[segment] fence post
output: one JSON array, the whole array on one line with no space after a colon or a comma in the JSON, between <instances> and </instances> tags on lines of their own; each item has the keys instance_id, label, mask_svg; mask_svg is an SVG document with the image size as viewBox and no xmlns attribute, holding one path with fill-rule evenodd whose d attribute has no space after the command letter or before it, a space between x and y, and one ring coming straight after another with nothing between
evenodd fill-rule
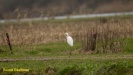
<instances>
[{"instance_id":1,"label":"fence post","mask_svg":"<svg viewBox=\"0 0 133 75\"><path fill-rule=\"evenodd\" d=\"M11 52L12 55L13 51L12 53L12 47L10 41L10 39L8 33L6 33L6 41L9 46L9 48Z\"/></svg>"},{"instance_id":2,"label":"fence post","mask_svg":"<svg viewBox=\"0 0 133 75\"><path fill-rule=\"evenodd\" d=\"M92 39L91 46L92 44L91 48L92 46L91 50L94 51L96 48L96 43L97 33L96 32L92 34Z\"/></svg>"}]
</instances>

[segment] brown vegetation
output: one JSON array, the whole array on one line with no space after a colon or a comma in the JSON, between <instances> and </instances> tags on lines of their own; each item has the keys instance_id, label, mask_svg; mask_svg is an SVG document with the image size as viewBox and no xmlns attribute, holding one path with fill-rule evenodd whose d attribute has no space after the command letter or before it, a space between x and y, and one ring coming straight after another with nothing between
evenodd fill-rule
<instances>
[{"instance_id":1,"label":"brown vegetation","mask_svg":"<svg viewBox=\"0 0 133 75\"><path fill-rule=\"evenodd\" d=\"M44 21L40 22L35 22L11 23L5 23L8 25L4 25L6 24L0 26L0 43L1 45L5 45L4 38L5 40L5 33L7 33L8 32L10 36L11 42L13 45L34 44L41 44L51 42L56 42L65 41L65 34L63 33L67 32L71 34L70 35L74 38L74 41L80 41L85 40L87 35L88 35L89 38L91 34L95 32L97 32L98 36L97 38L101 40L105 40L102 42L106 42L106 38L108 39L121 37L125 37L133 36L133 20L132 18L128 19L117 19L112 18L108 19L101 19L89 21L90 20L78 21L74 21L66 22L60 21L62 22L54 21L48 22Z\"/></svg>"}]
</instances>

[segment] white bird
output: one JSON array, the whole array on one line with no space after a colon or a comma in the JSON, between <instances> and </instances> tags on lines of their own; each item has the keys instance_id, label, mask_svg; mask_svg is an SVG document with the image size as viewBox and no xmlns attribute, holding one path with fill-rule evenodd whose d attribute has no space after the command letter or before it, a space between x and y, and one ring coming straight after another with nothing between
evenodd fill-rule
<instances>
[{"instance_id":1,"label":"white bird","mask_svg":"<svg viewBox=\"0 0 133 75\"><path fill-rule=\"evenodd\" d=\"M71 46L73 46L73 40L71 36L70 37L68 33L66 33L67 39L67 43Z\"/></svg>"},{"instance_id":2,"label":"white bird","mask_svg":"<svg viewBox=\"0 0 133 75\"><path fill-rule=\"evenodd\" d=\"M72 48L73 44L73 40L71 36L70 37L68 33L66 33L67 38L67 42ZM71 52L70 50L70 54L71 56Z\"/></svg>"}]
</instances>

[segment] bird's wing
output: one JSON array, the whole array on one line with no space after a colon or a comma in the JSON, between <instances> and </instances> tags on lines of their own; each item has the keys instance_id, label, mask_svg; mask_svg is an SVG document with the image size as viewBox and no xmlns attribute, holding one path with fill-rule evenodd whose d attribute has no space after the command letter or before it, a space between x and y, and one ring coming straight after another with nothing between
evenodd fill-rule
<instances>
[{"instance_id":1,"label":"bird's wing","mask_svg":"<svg viewBox=\"0 0 133 75\"><path fill-rule=\"evenodd\" d=\"M73 46L73 41L72 37L68 36L67 39L67 43L71 46Z\"/></svg>"}]
</instances>

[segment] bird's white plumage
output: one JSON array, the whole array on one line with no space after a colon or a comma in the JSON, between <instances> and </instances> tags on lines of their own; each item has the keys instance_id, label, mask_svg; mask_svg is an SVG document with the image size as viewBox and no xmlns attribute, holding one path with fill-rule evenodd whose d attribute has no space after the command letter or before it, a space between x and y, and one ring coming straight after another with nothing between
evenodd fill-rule
<instances>
[{"instance_id":1,"label":"bird's white plumage","mask_svg":"<svg viewBox=\"0 0 133 75\"><path fill-rule=\"evenodd\" d=\"M67 37L67 43L71 46L73 46L73 40L71 36L70 37L68 33L66 33Z\"/></svg>"}]
</instances>

